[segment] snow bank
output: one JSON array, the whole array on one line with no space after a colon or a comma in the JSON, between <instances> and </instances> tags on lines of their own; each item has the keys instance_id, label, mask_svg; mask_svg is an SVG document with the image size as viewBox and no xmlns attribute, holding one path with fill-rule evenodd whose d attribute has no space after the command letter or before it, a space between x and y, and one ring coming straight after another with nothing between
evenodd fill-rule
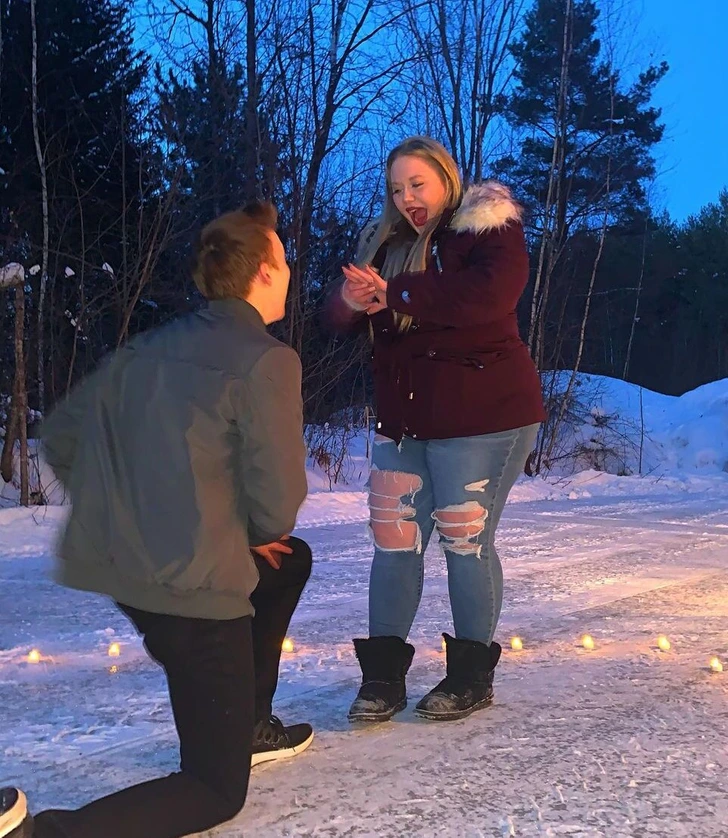
<instances>
[{"instance_id":1,"label":"snow bank","mask_svg":"<svg viewBox=\"0 0 728 838\"><path fill-rule=\"evenodd\" d=\"M44 459L36 439L28 439L29 457L29 478L31 498L39 498L41 494L49 505L60 505L66 502L66 494L62 486ZM16 450L14 460L14 479L8 484L0 476L0 509L17 506L20 498L19 459L19 447L16 443ZM2 447L3 434L0 434L0 450Z\"/></svg>"},{"instance_id":2,"label":"snow bank","mask_svg":"<svg viewBox=\"0 0 728 838\"><path fill-rule=\"evenodd\" d=\"M596 375L581 374L577 377L573 401L552 456L546 479L519 481L511 498L517 502L583 497L597 494L610 496L634 492L633 484L622 479L634 474L669 482L683 491L699 491L706 486L699 478L728 475L728 379L707 384L680 397L665 396L627 382ZM327 494L340 496L316 505L308 503L301 514L319 523L328 513L338 520L359 520L363 514L360 508L368 477L371 440L364 431L349 437L346 453L333 479L322 464L311 457L306 465L310 495ZM30 440L31 460L31 491L41 490L51 505L64 504L66 496L37 448L34 440ZM0 478L0 508L16 506L19 498L18 480L6 485ZM563 392L568 382L569 372L556 373L556 387Z\"/></svg>"},{"instance_id":3,"label":"snow bank","mask_svg":"<svg viewBox=\"0 0 728 838\"><path fill-rule=\"evenodd\" d=\"M655 437L663 446L665 467L679 471L728 472L728 378L704 385L676 399L662 417L656 417Z\"/></svg>"},{"instance_id":4,"label":"snow bank","mask_svg":"<svg viewBox=\"0 0 728 838\"><path fill-rule=\"evenodd\" d=\"M579 374L568 413L553 456L552 474L571 474L590 469L617 474L669 475L716 474L728 472L728 379L712 382L679 397L662 395L627 382L602 376ZM556 373L556 390L564 392L571 373Z\"/></svg>"}]
</instances>

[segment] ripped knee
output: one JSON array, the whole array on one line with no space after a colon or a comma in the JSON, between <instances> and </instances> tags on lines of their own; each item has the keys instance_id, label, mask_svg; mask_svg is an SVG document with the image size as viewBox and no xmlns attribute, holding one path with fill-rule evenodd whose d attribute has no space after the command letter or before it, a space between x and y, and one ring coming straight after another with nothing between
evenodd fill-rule
<instances>
[{"instance_id":1,"label":"ripped knee","mask_svg":"<svg viewBox=\"0 0 728 838\"><path fill-rule=\"evenodd\" d=\"M437 510L433 514L443 547L447 550L462 555L475 555L479 558L482 550L482 546L477 539L485 529L485 523L488 514L486 509L476 501L468 501L463 503L450 505Z\"/></svg>"},{"instance_id":2,"label":"ripped knee","mask_svg":"<svg viewBox=\"0 0 728 838\"><path fill-rule=\"evenodd\" d=\"M422 539L420 527L413 519L416 514L415 508L411 505L417 492L422 488L423 481L418 475L401 472L374 469L371 474L369 499L370 517L370 525L376 547L384 551L415 551L420 553ZM411 502L406 504L405 498Z\"/></svg>"}]
</instances>

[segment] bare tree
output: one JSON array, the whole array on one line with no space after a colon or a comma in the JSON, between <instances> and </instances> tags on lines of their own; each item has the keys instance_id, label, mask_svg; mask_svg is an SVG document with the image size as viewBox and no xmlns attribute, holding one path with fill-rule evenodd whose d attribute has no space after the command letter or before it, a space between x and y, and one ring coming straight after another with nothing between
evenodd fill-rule
<instances>
[{"instance_id":1,"label":"bare tree","mask_svg":"<svg viewBox=\"0 0 728 838\"><path fill-rule=\"evenodd\" d=\"M25 330L25 270L21 264L11 263L0 269L0 289L14 287L15 293L14 316L15 320L14 341L15 371L11 406L0 463L0 474L7 484L13 481L14 473L15 442L19 440L20 470L20 501L23 506L29 506L29 486L27 419L28 406L25 367L24 334Z\"/></svg>"},{"instance_id":2,"label":"bare tree","mask_svg":"<svg viewBox=\"0 0 728 838\"><path fill-rule=\"evenodd\" d=\"M41 143L38 121L38 81L37 77L38 59L38 36L36 14L36 0L30 0L32 47L31 96L33 136L41 183L41 197L43 228L43 240L37 315L37 369L38 409L42 415L45 410L45 334L45 301L48 269L49 243L49 210L47 172L44 153Z\"/></svg>"},{"instance_id":3,"label":"bare tree","mask_svg":"<svg viewBox=\"0 0 728 838\"><path fill-rule=\"evenodd\" d=\"M566 237L567 173L564 166L568 133L567 106L569 86L569 72L573 40L573 0L566 0L557 108L554 118L553 145L545 205L543 209L543 223L532 300L528 336L529 349L540 370L543 366L544 348L545 315L552 273L561 247Z\"/></svg>"},{"instance_id":4,"label":"bare tree","mask_svg":"<svg viewBox=\"0 0 728 838\"><path fill-rule=\"evenodd\" d=\"M142 208L137 221L137 247L133 259L127 267L123 282L122 306L121 310L122 318L117 338L117 347L128 339L131 318L144 290L150 286L162 252L170 245L173 237L173 226L174 210L178 195L177 182L172 182L165 193L152 202L148 208ZM113 269L106 264L105 270L113 276ZM148 221L146 215L147 211L151 217Z\"/></svg>"},{"instance_id":5,"label":"bare tree","mask_svg":"<svg viewBox=\"0 0 728 838\"><path fill-rule=\"evenodd\" d=\"M636 327L639 320L639 312L645 273L649 218L646 217L643 238L641 255L640 270L636 291L634 311L631 319L629 339L628 340L622 377L625 381L628 375Z\"/></svg>"},{"instance_id":6,"label":"bare tree","mask_svg":"<svg viewBox=\"0 0 728 838\"><path fill-rule=\"evenodd\" d=\"M259 70L259 37L268 25L269 14L260 15L257 0L149 0L149 18L152 32L165 57L168 76L157 75L161 90L163 126L168 140L178 147L204 205L204 211L214 216L229 208L231 203L243 203L257 195L261 158L266 144L261 134L259 119L265 70ZM185 111L194 102L196 113L180 112Z\"/></svg>"},{"instance_id":7,"label":"bare tree","mask_svg":"<svg viewBox=\"0 0 728 838\"><path fill-rule=\"evenodd\" d=\"M384 34L390 37L405 15L404 11L392 15L384 0L327 0L320 2L301 0L299 5L289 7L288 13L275 20L275 54L277 59L280 115L279 133L284 143L289 175L282 187L288 191L292 211L288 233L294 254L291 283L291 306L288 324L288 341L300 352L303 343L305 290L312 238L312 226L317 208L331 201L332 184L326 180L326 167L337 152L344 153L352 130L366 132L368 120L373 119L375 106L383 107L387 92L404 68L404 59L393 60L383 51Z\"/></svg>"},{"instance_id":8,"label":"bare tree","mask_svg":"<svg viewBox=\"0 0 728 838\"><path fill-rule=\"evenodd\" d=\"M587 332L587 328L598 270L602 258L611 215L611 182L613 161L611 152L612 144L608 141L606 145L610 153L607 157L604 184L603 212L596 253L593 260L578 333L577 348L573 366L568 375L568 383L564 392L558 396L558 410L555 417L550 415L546 427L546 431L541 434L536 463L536 472L540 471L543 464L549 462L560 434L561 427L571 403L574 390L580 372ZM609 80L610 112L607 121L607 137L611 140L614 130L615 118L615 75L609 72ZM540 353L538 357L543 361L543 316L535 331L540 332L536 345ZM556 214L558 229L565 238L566 232L566 213L559 210ZM554 163L557 171L564 166L563 152L556 154L556 142L554 148ZM555 190L557 207L562 199L562 193L558 181ZM564 56L568 51L568 43L567 30L569 26L568 21L565 25ZM610 63L613 59L612 44L608 41L606 49ZM567 22L569 17L569 11L573 13L572 0L567 0ZM562 61L562 84L569 78ZM554 166L549 185L549 190L553 181ZM566 294L562 310L562 317L566 306ZM559 97L560 108L562 103L561 90ZM552 386L556 379L555 374L552 380ZM553 269L553 264L548 266Z\"/></svg>"},{"instance_id":9,"label":"bare tree","mask_svg":"<svg viewBox=\"0 0 728 838\"><path fill-rule=\"evenodd\" d=\"M421 3L410 4L410 0L405 0L408 9L407 20L411 38L419 58L414 74L414 83L426 91L424 98L428 105L424 112L424 130L444 139L461 168L466 182L482 180L485 175L487 156L496 140L493 130L502 99L510 84L513 63L508 52L508 46L520 19L525 0L425 0ZM419 108L417 114L418 131L422 123Z\"/></svg>"}]
</instances>

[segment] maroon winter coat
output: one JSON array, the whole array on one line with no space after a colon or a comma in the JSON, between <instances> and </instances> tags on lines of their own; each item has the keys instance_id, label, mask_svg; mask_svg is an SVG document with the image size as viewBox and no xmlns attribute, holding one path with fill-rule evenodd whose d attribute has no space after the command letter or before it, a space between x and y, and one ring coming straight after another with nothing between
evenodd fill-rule
<instances>
[{"instance_id":1,"label":"maroon winter coat","mask_svg":"<svg viewBox=\"0 0 728 838\"><path fill-rule=\"evenodd\" d=\"M488 434L538 423L545 418L539 376L518 330L516 306L529 278L529 263L519 208L507 188L493 181L470 187L457 211L445 213L432 238L431 252L425 272L400 274L388 280L387 309L371 317L374 332L373 363L378 432L398 442L404 434L416 439L443 439ZM329 324L340 331L353 329L368 317L351 309L340 295L340 285L328 300L326 315ZM412 315L414 322L409 331L399 332L391 311ZM375 266L384 260L381 251L374 260Z\"/></svg>"}]
</instances>

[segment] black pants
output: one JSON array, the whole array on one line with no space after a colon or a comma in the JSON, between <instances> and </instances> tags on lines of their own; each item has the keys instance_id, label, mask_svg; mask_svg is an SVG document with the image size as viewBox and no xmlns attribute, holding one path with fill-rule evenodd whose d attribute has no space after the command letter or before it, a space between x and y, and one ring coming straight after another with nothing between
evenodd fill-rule
<instances>
[{"instance_id":1,"label":"black pants","mask_svg":"<svg viewBox=\"0 0 728 838\"><path fill-rule=\"evenodd\" d=\"M251 599L256 611L255 616L226 621L185 618L145 612L121 605L143 636L148 654L165 669L176 727L180 741L181 770L169 776L134 786L91 803L77 811L47 811L36 816L34 838L175 838L206 830L233 817L243 808L249 779L254 721L269 716L278 678L281 645L293 613L311 571L311 551L303 540L290 538L293 554L284 556L281 569L277 571L256 557L261 580Z\"/></svg>"}]
</instances>

